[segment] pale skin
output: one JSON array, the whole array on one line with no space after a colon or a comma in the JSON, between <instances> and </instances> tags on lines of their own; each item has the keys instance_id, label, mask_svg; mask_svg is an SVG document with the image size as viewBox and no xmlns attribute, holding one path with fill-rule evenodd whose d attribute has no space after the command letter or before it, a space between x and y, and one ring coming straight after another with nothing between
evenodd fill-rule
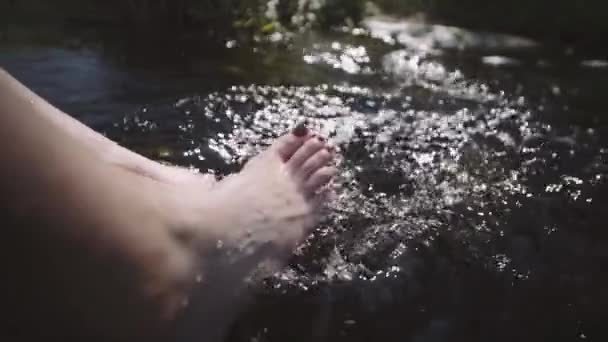
<instances>
[{"instance_id":1,"label":"pale skin","mask_svg":"<svg viewBox=\"0 0 608 342\"><path fill-rule=\"evenodd\" d=\"M326 198L327 186L335 173L333 152L322 139L305 130L299 134L288 133L247 164L242 171L217 182L211 177L163 165L123 148L52 106L0 69L0 145L3 149L0 171L0 199L7 249L3 250L1 267L9 274L0 291L10 323L0 331L11 338L52 337L82 337L109 340L172 340L185 304L200 307L200 338L206 341L221 339L227 325L243 304L240 296L248 278L264 263L282 264L295 247L314 227ZM188 320L198 324L198 316Z\"/></svg>"}]
</instances>

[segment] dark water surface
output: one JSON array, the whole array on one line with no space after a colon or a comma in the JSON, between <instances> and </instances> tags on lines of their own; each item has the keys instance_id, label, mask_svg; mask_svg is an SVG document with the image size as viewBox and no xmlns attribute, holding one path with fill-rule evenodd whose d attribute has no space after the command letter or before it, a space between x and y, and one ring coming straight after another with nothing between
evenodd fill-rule
<instances>
[{"instance_id":1,"label":"dark water surface","mask_svg":"<svg viewBox=\"0 0 608 342\"><path fill-rule=\"evenodd\" d=\"M285 48L266 48L254 54L238 48L199 54L204 57L185 57L178 51L169 51L173 59L108 49L58 48L14 45L0 48L0 64L50 101L123 144L154 158L222 175L239 169L242 162L302 118L329 136L341 149L338 196L327 219L297 252L288 268L268 280L252 308L236 323L229 341L604 341L608 336L608 273L608 95L608 61L514 37L474 33L447 27L368 21L369 29L301 37Z\"/></svg>"}]
</instances>

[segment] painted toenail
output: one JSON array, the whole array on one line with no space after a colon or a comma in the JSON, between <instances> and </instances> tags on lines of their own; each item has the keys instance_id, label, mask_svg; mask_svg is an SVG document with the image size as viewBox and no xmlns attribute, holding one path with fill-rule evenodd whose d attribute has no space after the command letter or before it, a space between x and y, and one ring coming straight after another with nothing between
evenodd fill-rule
<instances>
[{"instance_id":1,"label":"painted toenail","mask_svg":"<svg viewBox=\"0 0 608 342\"><path fill-rule=\"evenodd\" d=\"M301 123L297 125L292 131L293 134L298 137L303 137L307 135L308 134L308 130L305 124Z\"/></svg>"}]
</instances>

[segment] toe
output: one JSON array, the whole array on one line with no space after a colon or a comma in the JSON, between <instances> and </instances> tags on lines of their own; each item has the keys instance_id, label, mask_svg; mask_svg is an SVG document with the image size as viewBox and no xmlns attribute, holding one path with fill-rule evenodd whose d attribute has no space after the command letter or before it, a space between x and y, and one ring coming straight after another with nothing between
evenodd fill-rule
<instances>
[{"instance_id":1,"label":"toe","mask_svg":"<svg viewBox=\"0 0 608 342\"><path fill-rule=\"evenodd\" d=\"M285 135L277 139L273 145L273 147L277 152L280 156L283 161L287 161L291 159L294 154L307 140L311 138L311 134L307 131L305 135L297 135L292 132Z\"/></svg>"},{"instance_id":2,"label":"toe","mask_svg":"<svg viewBox=\"0 0 608 342\"><path fill-rule=\"evenodd\" d=\"M311 175L321 168L329 164L333 158L333 154L325 148L322 148L313 155L307 160L304 163L297 173L301 180L307 181Z\"/></svg>"},{"instance_id":3,"label":"toe","mask_svg":"<svg viewBox=\"0 0 608 342\"><path fill-rule=\"evenodd\" d=\"M321 140L317 138L313 138L306 141L293 155L289 161L288 165L292 171L296 172L303 166L305 162L313 156L317 152L324 148L325 144Z\"/></svg>"},{"instance_id":4,"label":"toe","mask_svg":"<svg viewBox=\"0 0 608 342\"><path fill-rule=\"evenodd\" d=\"M304 184L304 191L308 194L314 194L318 190L329 183L330 181L335 175L337 171L335 167L326 166L319 169L310 176L308 180Z\"/></svg>"}]
</instances>

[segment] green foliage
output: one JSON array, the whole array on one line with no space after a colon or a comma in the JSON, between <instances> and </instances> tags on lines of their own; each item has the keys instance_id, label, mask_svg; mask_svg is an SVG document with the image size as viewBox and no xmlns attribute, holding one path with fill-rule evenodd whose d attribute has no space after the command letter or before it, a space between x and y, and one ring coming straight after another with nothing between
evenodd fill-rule
<instances>
[{"instance_id":1,"label":"green foliage","mask_svg":"<svg viewBox=\"0 0 608 342\"><path fill-rule=\"evenodd\" d=\"M365 0L249 0L240 0L237 12L232 13L236 16L237 27L257 27L261 33L270 33L281 29L292 30L299 30L309 28L313 26L328 27L350 23L355 24L361 21L365 5Z\"/></svg>"},{"instance_id":2,"label":"green foliage","mask_svg":"<svg viewBox=\"0 0 608 342\"><path fill-rule=\"evenodd\" d=\"M345 24L355 24L361 20L366 0L130 0L126 2L122 0L107 1L118 10L126 10L130 23L138 25L150 25L163 28L172 23L183 23L183 26L208 27L218 34L229 35L234 31L245 32L252 34L271 34L275 32L290 32L308 29L312 27L329 27Z\"/></svg>"}]
</instances>

